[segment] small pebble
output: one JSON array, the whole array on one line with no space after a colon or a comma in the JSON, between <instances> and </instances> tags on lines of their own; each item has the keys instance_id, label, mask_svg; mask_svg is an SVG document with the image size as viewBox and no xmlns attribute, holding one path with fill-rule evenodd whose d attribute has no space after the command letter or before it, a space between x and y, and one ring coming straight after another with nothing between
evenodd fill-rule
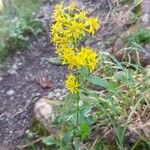
<instances>
[{"instance_id":1,"label":"small pebble","mask_svg":"<svg viewBox=\"0 0 150 150\"><path fill-rule=\"evenodd\" d=\"M65 88L64 90L63 88L62 93L65 94L66 92Z\"/></svg>"},{"instance_id":2,"label":"small pebble","mask_svg":"<svg viewBox=\"0 0 150 150\"><path fill-rule=\"evenodd\" d=\"M53 99L55 95L53 92L50 92L48 95L49 100L50 99Z\"/></svg>"},{"instance_id":3,"label":"small pebble","mask_svg":"<svg viewBox=\"0 0 150 150\"><path fill-rule=\"evenodd\" d=\"M35 96L39 97L40 95L41 97L41 93L36 93Z\"/></svg>"},{"instance_id":4,"label":"small pebble","mask_svg":"<svg viewBox=\"0 0 150 150\"><path fill-rule=\"evenodd\" d=\"M17 71L12 69L8 70L7 72L12 75L17 74Z\"/></svg>"},{"instance_id":5,"label":"small pebble","mask_svg":"<svg viewBox=\"0 0 150 150\"><path fill-rule=\"evenodd\" d=\"M13 70L18 70L18 67L15 63L12 67Z\"/></svg>"},{"instance_id":6,"label":"small pebble","mask_svg":"<svg viewBox=\"0 0 150 150\"><path fill-rule=\"evenodd\" d=\"M60 89L54 89L54 93L57 93L55 94L60 93L61 93L62 90Z\"/></svg>"},{"instance_id":7,"label":"small pebble","mask_svg":"<svg viewBox=\"0 0 150 150\"><path fill-rule=\"evenodd\" d=\"M59 98L61 95L61 93L57 93L56 92L55 97Z\"/></svg>"},{"instance_id":8,"label":"small pebble","mask_svg":"<svg viewBox=\"0 0 150 150\"><path fill-rule=\"evenodd\" d=\"M9 90L9 92L8 90L6 94L10 96L11 96L16 92L13 90Z\"/></svg>"},{"instance_id":9,"label":"small pebble","mask_svg":"<svg viewBox=\"0 0 150 150\"><path fill-rule=\"evenodd\" d=\"M19 61L18 66L22 66L22 62L20 62Z\"/></svg>"}]
</instances>

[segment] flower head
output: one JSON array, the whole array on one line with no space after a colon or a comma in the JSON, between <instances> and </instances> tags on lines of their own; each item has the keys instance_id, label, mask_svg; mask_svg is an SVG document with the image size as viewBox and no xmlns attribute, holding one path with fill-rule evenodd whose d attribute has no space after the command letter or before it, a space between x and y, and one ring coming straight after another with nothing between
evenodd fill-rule
<instances>
[{"instance_id":1,"label":"flower head","mask_svg":"<svg viewBox=\"0 0 150 150\"><path fill-rule=\"evenodd\" d=\"M79 92L79 84L75 76L71 74L70 73L67 77L67 80L65 81L65 85L68 90L73 94Z\"/></svg>"},{"instance_id":2,"label":"flower head","mask_svg":"<svg viewBox=\"0 0 150 150\"><path fill-rule=\"evenodd\" d=\"M78 55L79 55L79 57L84 63L83 62L84 66L86 66L89 70L91 72L95 69L98 62L97 55L96 53L92 48L88 47L82 47Z\"/></svg>"},{"instance_id":3,"label":"flower head","mask_svg":"<svg viewBox=\"0 0 150 150\"><path fill-rule=\"evenodd\" d=\"M90 32L93 36L95 34L95 30L96 32L100 27L100 23L98 19L93 17L91 17L87 19L87 22L89 26L89 34Z\"/></svg>"}]
</instances>

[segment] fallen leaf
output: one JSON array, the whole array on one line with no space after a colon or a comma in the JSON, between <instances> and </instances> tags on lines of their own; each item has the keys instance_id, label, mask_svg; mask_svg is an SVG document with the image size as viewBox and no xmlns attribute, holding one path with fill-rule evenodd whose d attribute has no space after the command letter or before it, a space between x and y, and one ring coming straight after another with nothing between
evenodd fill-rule
<instances>
[{"instance_id":1,"label":"fallen leaf","mask_svg":"<svg viewBox=\"0 0 150 150\"><path fill-rule=\"evenodd\" d=\"M53 85L52 81L49 80L44 77L40 78L37 78L36 81L40 87L45 88L52 88L53 86Z\"/></svg>"}]
</instances>

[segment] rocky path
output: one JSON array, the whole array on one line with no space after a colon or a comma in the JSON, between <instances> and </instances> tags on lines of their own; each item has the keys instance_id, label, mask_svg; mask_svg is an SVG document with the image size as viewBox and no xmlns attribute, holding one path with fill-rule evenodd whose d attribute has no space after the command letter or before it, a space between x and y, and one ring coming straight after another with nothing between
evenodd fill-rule
<instances>
[{"instance_id":1,"label":"rocky path","mask_svg":"<svg viewBox=\"0 0 150 150\"><path fill-rule=\"evenodd\" d=\"M0 107L1 105L0 112L0 142L2 147L8 146L15 145L22 136L24 132L32 118L33 113L33 106L37 99L44 95L48 95L49 92L55 89L59 89L63 88L63 80L65 77L66 68L61 66L51 65L41 59L50 55L49 49L42 47L37 46L48 42L46 41L41 41L36 43L35 48L24 53L17 53L10 57L7 61L7 65L10 69L5 72L1 72L0 91ZM59 96L59 92L55 94Z\"/></svg>"},{"instance_id":2,"label":"rocky path","mask_svg":"<svg viewBox=\"0 0 150 150\"><path fill-rule=\"evenodd\" d=\"M31 126L31 122L32 120L34 103L42 96L48 96L52 99L59 99L63 93L64 84L63 82L67 71L65 66L53 65L48 62L44 61L45 56L46 58L54 56L54 49L52 45L50 45L48 35L45 33L35 41L31 42L30 49L24 52L17 52L9 57L4 63L4 67L1 67L0 76L0 137L0 142L1 150L13 150L17 144L21 141L24 135L26 129ZM104 0L97 0L96 2L99 6L96 5L92 6L90 1L85 1L79 2L78 1L78 5L85 8L86 7L89 12L93 15L97 15L104 21L109 10L109 4ZM51 22L49 22L50 18L54 5L47 3L41 7L36 19L40 19L46 26ZM99 44L102 38L103 37L108 36L110 33L109 29L111 28L110 24L108 29L108 25L107 24L107 30L103 28L97 35ZM97 48L97 44L94 43L93 46ZM101 12L96 13L97 8ZM98 8L94 7L97 6Z\"/></svg>"}]
</instances>

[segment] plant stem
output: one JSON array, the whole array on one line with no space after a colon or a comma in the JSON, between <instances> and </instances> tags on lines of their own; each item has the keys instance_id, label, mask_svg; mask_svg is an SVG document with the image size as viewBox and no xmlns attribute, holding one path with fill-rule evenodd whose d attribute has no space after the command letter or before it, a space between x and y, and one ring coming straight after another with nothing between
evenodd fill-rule
<instances>
[{"instance_id":1,"label":"plant stem","mask_svg":"<svg viewBox=\"0 0 150 150\"><path fill-rule=\"evenodd\" d=\"M76 127L78 127L79 121L79 98L78 100L79 96L77 96L77 100L76 98L77 102L77 105L76 103L77 107L76 110L77 108L77 122Z\"/></svg>"}]
</instances>

